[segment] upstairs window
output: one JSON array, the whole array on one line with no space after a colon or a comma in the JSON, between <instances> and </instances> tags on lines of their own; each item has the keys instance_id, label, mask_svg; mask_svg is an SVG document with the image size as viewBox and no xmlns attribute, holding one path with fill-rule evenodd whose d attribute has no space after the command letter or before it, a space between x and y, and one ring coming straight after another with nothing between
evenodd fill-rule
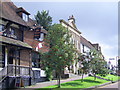
<instances>
[{"instance_id":1,"label":"upstairs window","mask_svg":"<svg viewBox=\"0 0 120 90\"><path fill-rule=\"evenodd\" d=\"M28 20L28 14L27 16L24 12L22 15L23 20L27 22Z\"/></svg>"},{"instance_id":2,"label":"upstairs window","mask_svg":"<svg viewBox=\"0 0 120 90\"><path fill-rule=\"evenodd\" d=\"M32 53L32 67L35 68L40 68L40 55L36 53Z\"/></svg>"},{"instance_id":3,"label":"upstairs window","mask_svg":"<svg viewBox=\"0 0 120 90\"><path fill-rule=\"evenodd\" d=\"M44 39L44 33L40 33L40 36L39 41L43 41Z\"/></svg>"},{"instance_id":4,"label":"upstairs window","mask_svg":"<svg viewBox=\"0 0 120 90\"><path fill-rule=\"evenodd\" d=\"M4 25L0 24L0 31L1 33L4 29Z\"/></svg>"},{"instance_id":5,"label":"upstairs window","mask_svg":"<svg viewBox=\"0 0 120 90\"><path fill-rule=\"evenodd\" d=\"M40 28L36 28L35 32L34 33L34 39L36 40L43 41L45 36L45 33L41 32L41 29Z\"/></svg>"},{"instance_id":6,"label":"upstairs window","mask_svg":"<svg viewBox=\"0 0 120 90\"><path fill-rule=\"evenodd\" d=\"M7 34L7 36L12 38L17 39L17 36L15 34L15 29L14 28L10 28L9 30L9 34Z\"/></svg>"},{"instance_id":7,"label":"upstairs window","mask_svg":"<svg viewBox=\"0 0 120 90\"><path fill-rule=\"evenodd\" d=\"M11 35L15 35L15 30L12 28L10 28L10 33Z\"/></svg>"}]
</instances>

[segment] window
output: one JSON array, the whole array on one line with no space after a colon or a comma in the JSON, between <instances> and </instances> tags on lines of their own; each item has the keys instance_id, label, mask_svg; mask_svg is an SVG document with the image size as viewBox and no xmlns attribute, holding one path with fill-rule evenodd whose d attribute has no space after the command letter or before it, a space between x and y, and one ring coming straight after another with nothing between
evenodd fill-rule
<instances>
[{"instance_id":1,"label":"window","mask_svg":"<svg viewBox=\"0 0 120 90\"><path fill-rule=\"evenodd\" d=\"M24 16L22 16L23 20L27 22L28 20L28 15L27 15L23 13L22 15Z\"/></svg>"},{"instance_id":2,"label":"window","mask_svg":"<svg viewBox=\"0 0 120 90\"><path fill-rule=\"evenodd\" d=\"M15 35L15 30L12 28L10 28L10 33L11 35Z\"/></svg>"},{"instance_id":3,"label":"window","mask_svg":"<svg viewBox=\"0 0 120 90\"><path fill-rule=\"evenodd\" d=\"M4 25L0 24L0 31L1 33L4 29Z\"/></svg>"},{"instance_id":4,"label":"window","mask_svg":"<svg viewBox=\"0 0 120 90\"><path fill-rule=\"evenodd\" d=\"M44 33L40 33L40 37L39 40L42 41L44 40Z\"/></svg>"},{"instance_id":5,"label":"window","mask_svg":"<svg viewBox=\"0 0 120 90\"><path fill-rule=\"evenodd\" d=\"M40 57L38 53L32 53L32 67L36 68L40 68Z\"/></svg>"},{"instance_id":6,"label":"window","mask_svg":"<svg viewBox=\"0 0 120 90\"><path fill-rule=\"evenodd\" d=\"M79 44L77 40L77 49L79 49Z\"/></svg>"},{"instance_id":7,"label":"window","mask_svg":"<svg viewBox=\"0 0 120 90\"><path fill-rule=\"evenodd\" d=\"M82 54L84 51L84 45L82 44L80 44L81 52Z\"/></svg>"}]
</instances>

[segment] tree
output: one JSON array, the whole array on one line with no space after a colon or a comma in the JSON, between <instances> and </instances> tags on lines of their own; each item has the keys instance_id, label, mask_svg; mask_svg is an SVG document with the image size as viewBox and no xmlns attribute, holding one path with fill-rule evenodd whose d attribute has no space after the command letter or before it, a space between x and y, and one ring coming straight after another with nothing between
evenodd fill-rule
<instances>
[{"instance_id":1,"label":"tree","mask_svg":"<svg viewBox=\"0 0 120 90\"><path fill-rule=\"evenodd\" d=\"M79 66L80 73L81 71L82 77L81 82L83 82L83 78L84 74L90 73L89 72L90 66L89 62L91 61L87 60L88 58L88 56L86 56L80 53L78 59L78 60L81 64L80 68Z\"/></svg>"},{"instance_id":2,"label":"tree","mask_svg":"<svg viewBox=\"0 0 120 90\"><path fill-rule=\"evenodd\" d=\"M96 74L99 74L101 76L106 76L108 74L108 70L106 66L106 61L104 60L100 57L100 53L95 50L91 50L90 54L91 60L90 61L91 71L94 76L94 80L96 80Z\"/></svg>"},{"instance_id":3,"label":"tree","mask_svg":"<svg viewBox=\"0 0 120 90\"><path fill-rule=\"evenodd\" d=\"M69 35L69 31L64 27L60 24L54 24L54 26L53 24L48 32L48 34L46 38L46 42L49 43L50 48L49 51L50 52L48 52L43 55L44 59L42 61L44 66L48 67L48 70L49 68L52 72L53 71L55 70L57 74L58 80L58 86L60 89L60 84L61 74L64 70L65 67L69 67L73 62L76 54L76 52L74 47L75 46L70 43L70 38L71 36Z\"/></svg>"},{"instance_id":4,"label":"tree","mask_svg":"<svg viewBox=\"0 0 120 90\"><path fill-rule=\"evenodd\" d=\"M44 10L40 12L38 11L36 16L35 14L35 18L38 24L42 26L43 26L44 29L49 30L50 27L52 23L52 18L53 17L49 16L49 11L46 11Z\"/></svg>"}]
</instances>

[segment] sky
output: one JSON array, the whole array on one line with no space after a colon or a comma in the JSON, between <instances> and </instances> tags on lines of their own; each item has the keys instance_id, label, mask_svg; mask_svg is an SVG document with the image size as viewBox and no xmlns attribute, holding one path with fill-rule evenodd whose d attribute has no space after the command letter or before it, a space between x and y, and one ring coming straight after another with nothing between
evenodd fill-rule
<instances>
[{"instance_id":1,"label":"sky","mask_svg":"<svg viewBox=\"0 0 120 90\"><path fill-rule=\"evenodd\" d=\"M74 15L76 21L76 25L77 27L82 33L81 35L85 37L86 39L92 43L99 43L100 47L101 45L102 52L105 57L105 58L108 62L109 58L115 58L115 60L111 60L111 62L114 66L116 63L116 56L118 56L118 2L110 2L106 1L106 2L103 1L95 2L95 0L89 0L89 2L85 0L86 1L77 2L73 0L70 1L72 2L61 2L58 0L60 2L42 2L44 1L38 2L39 1L31 2L15 2L13 3L19 7L23 7L26 10L31 14L30 17L34 19L34 15L36 15L37 11L48 10L50 15L53 19L53 23L59 23L60 18L61 19L65 19L63 20L67 21L69 16ZM13 1L15 0L11 0Z\"/></svg>"}]
</instances>

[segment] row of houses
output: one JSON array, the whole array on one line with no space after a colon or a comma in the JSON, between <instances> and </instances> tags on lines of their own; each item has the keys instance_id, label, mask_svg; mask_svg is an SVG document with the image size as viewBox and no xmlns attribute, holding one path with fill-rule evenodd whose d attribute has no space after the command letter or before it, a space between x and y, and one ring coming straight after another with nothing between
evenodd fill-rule
<instances>
[{"instance_id":1,"label":"row of houses","mask_svg":"<svg viewBox=\"0 0 120 90\"><path fill-rule=\"evenodd\" d=\"M104 59L104 56L102 55L101 48L98 43L94 44L93 44L82 36L81 33L77 28L75 24L75 19L73 15L69 17L68 21L62 20L60 20L60 23L69 30L70 34L71 34L71 38L70 39L73 44L74 44L76 49L77 49L78 53L81 53L87 56L89 54L90 50L95 50L100 53L102 59ZM80 66L79 62L74 62L73 66L72 64L73 73L78 74L79 72L79 66Z\"/></svg>"},{"instance_id":2,"label":"row of houses","mask_svg":"<svg viewBox=\"0 0 120 90\"><path fill-rule=\"evenodd\" d=\"M42 26L38 25L37 24L35 20L33 20L29 17L30 15L31 14L24 9L25 8L15 6L13 2L1 2L1 0L0 1L0 14L1 12L0 19L0 86L3 88L8 87L6 88L11 88L11 86L17 86L17 87L21 86L25 86L37 83L38 82L45 81L45 77L44 70L41 70L40 63L40 53L38 52L47 52L49 51L49 47L45 46L44 38L46 38L47 32ZM64 21L65 20L60 20L60 23L64 26L69 30L71 35L72 35L71 39L70 39L75 46L78 52L86 54L86 53L90 51L90 49L94 49L99 52L100 52L103 58L99 44L93 44L82 36L81 37L81 33L77 28L75 24L75 19L73 15L69 17L68 22ZM73 72L71 73L78 74L78 66L80 65L74 64L72 66Z\"/></svg>"}]
</instances>

